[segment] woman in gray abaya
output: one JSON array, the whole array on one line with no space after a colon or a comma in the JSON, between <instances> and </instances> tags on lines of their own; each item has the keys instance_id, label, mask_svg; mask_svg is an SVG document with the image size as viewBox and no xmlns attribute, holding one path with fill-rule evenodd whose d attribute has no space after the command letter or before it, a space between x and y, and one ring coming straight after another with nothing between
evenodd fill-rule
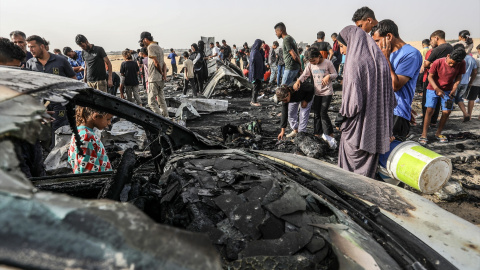
<instances>
[{"instance_id":1,"label":"woman in gray abaya","mask_svg":"<svg viewBox=\"0 0 480 270\"><path fill-rule=\"evenodd\" d=\"M374 179L378 163L379 155L389 151L393 125L393 112L396 102L393 90L389 66L382 52L371 37L360 28L355 26L347 26L340 33L338 37L341 52L347 56L344 67L343 88L342 105L339 113L342 117L341 129L342 133L339 148L339 166L346 170L369 177Z\"/></svg>"}]
</instances>

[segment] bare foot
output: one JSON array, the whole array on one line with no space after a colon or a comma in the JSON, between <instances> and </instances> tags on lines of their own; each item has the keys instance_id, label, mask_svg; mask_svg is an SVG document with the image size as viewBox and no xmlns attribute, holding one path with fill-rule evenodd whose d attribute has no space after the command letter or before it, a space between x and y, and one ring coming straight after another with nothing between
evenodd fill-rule
<instances>
[{"instance_id":1,"label":"bare foot","mask_svg":"<svg viewBox=\"0 0 480 270\"><path fill-rule=\"evenodd\" d=\"M257 107L261 106L261 104L257 102L257 103L250 102L250 105L253 106Z\"/></svg>"}]
</instances>

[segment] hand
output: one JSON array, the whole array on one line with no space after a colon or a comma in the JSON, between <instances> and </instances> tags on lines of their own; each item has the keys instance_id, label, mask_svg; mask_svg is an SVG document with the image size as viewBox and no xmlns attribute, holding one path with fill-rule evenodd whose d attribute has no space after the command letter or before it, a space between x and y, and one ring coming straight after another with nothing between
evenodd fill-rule
<instances>
[{"instance_id":1,"label":"hand","mask_svg":"<svg viewBox=\"0 0 480 270\"><path fill-rule=\"evenodd\" d=\"M386 57L388 61L392 50L391 43L391 42L387 35L386 37L382 38L380 42L380 48L385 57Z\"/></svg>"},{"instance_id":2,"label":"hand","mask_svg":"<svg viewBox=\"0 0 480 270\"><path fill-rule=\"evenodd\" d=\"M449 97L453 99L455 97L456 91L455 89L455 91L451 91L449 95Z\"/></svg>"},{"instance_id":3,"label":"hand","mask_svg":"<svg viewBox=\"0 0 480 270\"><path fill-rule=\"evenodd\" d=\"M330 75L325 76L322 80L322 86L325 86L329 84L330 80Z\"/></svg>"},{"instance_id":4,"label":"hand","mask_svg":"<svg viewBox=\"0 0 480 270\"><path fill-rule=\"evenodd\" d=\"M393 137L392 135L390 138L390 143L394 141L395 139L394 135Z\"/></svg>"},{"instance_id":5,"label":"hand","mask_svg":"<svg viewBox=\"0 0 480 270\"><path fill-rule=\"evenodd\" d=\"M111 77L108 79L108 87L113 87L113 81Z\"/></svg>"},{"instance_id":6,"label":"hand","mask_svg":"<svg viewBox=\"0 0 480 270\"><path fill-rule=\"evenodd\" d=\"M301 108L306 108L308 106L308 102L304 100L302 101L301 102Z\"/></svg>"},{"instance_id":7,"label":"hand","mask_svg":"<svg viewBox=\"0 0 480 270\"><path fill-rule=\"evenodd\" d=\"M445 94L443 90L438 89L436 90L435 91L437 96L439 96L443 98L444 98Z\"/></svg>"},{"instance_id":8,"label":"hand","mask_svg":"<svg viewBox=\"0 0 480 270\"><path fill-rule=\"evenodd\" d=\"M298 79L295 84L293 86L294 91L298 91L300 88L301 83L300 82Z\"/></svg>"},{"instance_id":9,"label":"hand","mask_svg":"<svg viewBox=\"0 0 480 270\"><path fill-rule=\"evenodd\" d=\"M284 133L283 129L277 137L278 140L283 140L285 132Z\"/></svg>"}]
</instances>

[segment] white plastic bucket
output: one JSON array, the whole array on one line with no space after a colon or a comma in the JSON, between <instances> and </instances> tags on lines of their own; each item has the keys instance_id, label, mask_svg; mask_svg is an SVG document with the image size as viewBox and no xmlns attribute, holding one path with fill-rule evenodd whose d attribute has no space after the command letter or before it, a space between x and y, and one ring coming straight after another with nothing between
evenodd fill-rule
<instances>
[{"instance_id":1,"label":"white plastic bucket","mask_svg":"<svg viewBox=\"0 0 480 270\"><path fill-rule=\"evenodd\" d=\"M452 172L452 165L450 159L440 155L426 148L415 142L407 141L396 146L391 152L387 160L386 169L394 178L426 194L431 194L439 190L450 179Z\"/></svg>"}]
</instances>

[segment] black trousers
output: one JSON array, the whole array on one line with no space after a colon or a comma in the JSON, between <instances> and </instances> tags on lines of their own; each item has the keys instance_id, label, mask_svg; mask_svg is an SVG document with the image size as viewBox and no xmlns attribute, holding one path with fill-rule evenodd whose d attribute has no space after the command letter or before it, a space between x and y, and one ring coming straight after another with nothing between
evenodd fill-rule
<instances>
[{"instance_id":1,"label":"black trousers","mask_svg":"<svg viewBox=\"0 0 480 270\"><path fill-rule=\"evenodd\" d=\"M172 74L177 74L177 64L172 64Z\"/></svg>"},{"instance_id":2,"label":"black trousers","mask_svg":"<svg viewBox=\"0 0 480 270\"><path fill-rule=\"evenodd\" d=\"M183 92L184 95L186 95L188 91L189 82L191 84L192 88L193 95L195 98L198 94L198 93L196 85L195 78L191 78L189 79L185 79L184 87Z\"/></svg>"},{"instance_id":3,"label":"black trousers","mask_svg":"<svg viewBox=\"0 0 480 270\"><path fill-rule=\"evenodd\" d=\"M203 87L204 79L202 74L203 70L201 70L197 72L197 71L194 72L194 76L195 84L199 92L201 92L203 91Z\"/></svg>"},{"instance_id":4,"label":"black trousers","mask_svg":"<svg viewBox=\"0 0 480 270\"><path fill-rule=\"evenodd\" d=\"M254 87L252 91L252 101L253 103L257 103L257 99L259 90L262 88L262 81L260 80L255 80L254 85Z\"/></svg>"},{"instance_id":5,"label":"black trousers","mask_svg":"<svg viewBox=\"0 0 480 270\"><path fill-rule=\"evenodd\" d=\"M393 120L393 135L397 140L401 141L405 141L410 131L410 121L402 117L394 115Z\"/></svg>"},{"instance_id":6,"label":"black trousers","mask_svg":"<svg viewBox=\"0 0 480 270\"><path fill-rule=\"evenodd\" d=\"M314 119L314 134L319 135L324 134L329 135L333 133L333 127L330 119L328 115L328 110L333 97L332 95L324 96L316 96L315 94L313 103Z\"/></svg>"},{"instance_id":7,"label":"black trousers","mask_svg":"<svg viewBox=\"0 0 480 270\"><path fill-rule=\"evenodd\" d=\"M423 120L421 121L424 121L424 119L426 112L426 106L425 108L426 98L427 93L428 79L427 81L423 83L423 93L422 102ZM441 102L437 102L437 104L435 108L434 113L432 116L430 124L437 124L438 118L439 115Z\"/></svg>"}]
</instances>

